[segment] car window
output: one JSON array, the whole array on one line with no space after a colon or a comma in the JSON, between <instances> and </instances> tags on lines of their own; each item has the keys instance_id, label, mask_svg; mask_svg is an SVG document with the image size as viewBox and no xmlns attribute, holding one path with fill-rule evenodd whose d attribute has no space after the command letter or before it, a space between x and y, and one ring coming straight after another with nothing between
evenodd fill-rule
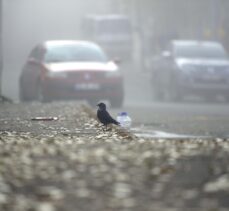
<instances>
[{"instance_id":1,"label":"car window","mask_svg":"<svg viewBox=\"0 0 229 211\"><path fill-rule=\"evenodd\" d=\"M49 63L50 62L68 62L81 61L81 62L85 61L100 62L107 62L107 58L103 51L99 48L93 46L73 45L61 45L57 46L49 46L47 51L45 55L45 61Z\"/></svg>"}]
</instances>

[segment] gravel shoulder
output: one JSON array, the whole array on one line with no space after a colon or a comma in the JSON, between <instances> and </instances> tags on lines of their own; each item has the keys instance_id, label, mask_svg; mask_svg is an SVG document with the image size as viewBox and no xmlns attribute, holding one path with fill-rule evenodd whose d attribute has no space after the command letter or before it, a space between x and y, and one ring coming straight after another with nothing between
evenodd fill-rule
<instances>
[{"instance_id":1,"label":"gravel shoulder","mask_svg":"<svg viewBox=\"0 0 229 211\"><path fill-rule=\"evenodd\" d=\"M229 156L229 143L227 139L214 139L210 140L196 139L148 139L138 138L117 127L113 127L108 131L103 131L101 126L94 117L94 111L87 106L69 102L70 103L32 104L20 104L0 103L0 210L13 211L76 211L111 211L115 210L132 211L202 210L206 211L215 210L228 210L229 204L228 200L229 188L228 162ZM59 120L49 121L32 121L31 118L38 116L56 116Z\"/></svg>"}]
</instances>

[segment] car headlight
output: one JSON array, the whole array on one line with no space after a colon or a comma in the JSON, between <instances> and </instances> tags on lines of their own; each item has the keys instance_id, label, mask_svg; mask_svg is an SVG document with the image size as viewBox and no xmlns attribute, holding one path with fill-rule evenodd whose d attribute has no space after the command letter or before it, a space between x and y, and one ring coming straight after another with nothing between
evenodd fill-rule
<instances>
[{"instance_id":1,"label":"car headlight","mask_svg":"<svg viewBox=\"0 0 229 211\"><path fill-rule=\"evenodd\" d=\"M120 71L111 71L109 72L108 72L104 75L108 78L114 78L122 76L121 75Z\"/></svg>"},{"instance_id":2,"label":"car headlight","mask_svg":"<svg viewBox=\"0 0 229 211\"><path fill-rule=\"evenodd\" d=\"M67 73L63 72L48 71L47 74L48 77L53 78L67 78Z\"/></svg>"}]
</instances>

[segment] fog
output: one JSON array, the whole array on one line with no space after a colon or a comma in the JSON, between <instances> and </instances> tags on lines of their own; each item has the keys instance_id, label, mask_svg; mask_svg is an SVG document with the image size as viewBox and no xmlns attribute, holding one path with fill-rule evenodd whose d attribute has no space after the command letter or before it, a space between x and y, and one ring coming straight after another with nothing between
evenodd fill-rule
<instances>
[{"instance_id":1,"label":"fog","mask_svg":"<svg viewBox=\"0 0 229 211\"><path fill-rule=\"evenodd\" d=\"M69 0L28 0L13 1L11 0L3 0L3 55L4 60L3 79L3 84L2 86L3 94L15 100L18 100L18 79L23 65L31 49L38 43L50 39L80 39L80 27L79 25L82 17L87 13L103 13L110 10L109 5L104 1L95 1L87 0L83 1Z\"/></svg>"},{"instance_id":2,"label":"fog","mask_svg":"<svg viewBox=\"0 0 229 211\"><path fill-rule=\"evenodd\" d=\"M229 2L225 0L204 0L200 1L196 0L191 1L177 0L166 1L164 0L143 0L139 1L133 0L83 0L85 1L74 0L2 0L2 42L3 62L2 85L2 94L14 100L19 100L19 78L24 63L30 51L37 43L51 39L84 39L81 30L81 26L82 18L88 14L109 14L114 13L127 15L131 21L133 29L133 60L130 62L123 62L120 67L125 77L125 87L126 91L125 102L140 101L138 100L151 101L151 94L150 75L152 58L163 49L168 41L172 39L198 39L216 40L221 42L227 50L229 45L227 41L229 30L227 25L229 17L227 12L229 8Z\"/></svg>"}]
</instances>

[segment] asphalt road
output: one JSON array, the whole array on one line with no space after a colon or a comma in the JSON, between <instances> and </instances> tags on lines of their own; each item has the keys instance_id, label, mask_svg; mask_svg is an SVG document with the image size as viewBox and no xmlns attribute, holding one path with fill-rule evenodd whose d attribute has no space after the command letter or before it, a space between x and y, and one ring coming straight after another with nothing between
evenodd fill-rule
<instances>
[{"instance_id":1,"label":"asphalt road","mask_svg":"<svg viewBox=\"0 0 229 211\"><path fill-rule=\"evenodd\" d=\"M229 137L229 105L219 98L217 102L206 102L202 99L197 97L190 98L186 98L184 102L180 103L163 103L155 102L152 100L150 84L150 76L149 72L145 72L138 66L127 67L123 66L123 70L125 77L125 94L126 92L124 107L120 109L112 109L111 111L114 116L121 110L123 111L127 111L133 120L133 128L139 131L139 128L142 133L157 131L170 132L168 133L190 136L204 136L225 137Z\"/></svg>"},{"instance_id":2,"label":"asphalt road","mask_svg":"<svg viewBox=\"0 0 229 211\"><path fill-rule=\"evenodd\" d=\"M172 133L189 135L200 136L206 136L229 137L229 110L227 104L210 104L212 105L204 104L192 103L188 102L188 103L173 104L159 103L151 103L143 104L139 103L127 105L122 109L127 111L131 117L133 121L133 127L140 127L144 130L157 130L164 131Z\"/></svg>"}]
</instances>

